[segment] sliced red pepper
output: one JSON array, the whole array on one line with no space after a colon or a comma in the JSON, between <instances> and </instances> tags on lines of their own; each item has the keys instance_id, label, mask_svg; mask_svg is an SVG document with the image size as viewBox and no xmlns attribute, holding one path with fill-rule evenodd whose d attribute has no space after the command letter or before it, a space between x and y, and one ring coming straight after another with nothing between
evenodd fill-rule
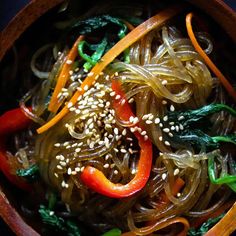
<instances>
[{"instance_id":1,"label":"sliced red pepper","mask_svg":"<svg viewBox=\"0 0 236 236\"><path fill-rule=\"evenodd\" d=\"M0 117L0 136L12 134L19 131L23 130L29 126L32 122L33 121L29 119L20 108L15 108L17 109L10 110L6 112L2 115ZM30 107L29 110L31 110Z\"/></svg>"},{"instance_id":2,"label":"sliced red pepper","mask_svg":"<svg viewBox=\"0 0 236 236\"><path fill-rule=\"evenodd\" d=\"M6 144L8 136L16 132L18 132L27 128L32 121L24 114L20 108L19 108L8 111L0 116L0 169L9 181L18 187L25 190L30 190L30 185L28 184L20 178L14 173L12 173L10 164L9 163L9 156L7 152Z\"/></svg>"},{"instance_id":3,"label":"sliced red pepper","mask_svg":"<svg viewBox=\"0 0 236 236\"><path fill-rule=\"evenodd\" d=\"M145 140L144 137L137 132L134 133L138 141L140 148L140 157L135 177L128 183L124 185L120 184L115 184L108 180L102 172L95 168L88 165L81 174L81 179L85 185L97 192L108 197L117 198L121 198L128 197L134 194L142 189L146 184L149 178L151 170L152 162L152 144L150 140ZM125 121L129 121L129 118L134 115L129 104L125 98L124 94L121 89L121 86L119 82L114 80L112 83L112 88L120 98L113 101L113 106L117 115L121 119ZM121 100L125 99L125 103L121 106Z\"/></svg>"}]
</instances>

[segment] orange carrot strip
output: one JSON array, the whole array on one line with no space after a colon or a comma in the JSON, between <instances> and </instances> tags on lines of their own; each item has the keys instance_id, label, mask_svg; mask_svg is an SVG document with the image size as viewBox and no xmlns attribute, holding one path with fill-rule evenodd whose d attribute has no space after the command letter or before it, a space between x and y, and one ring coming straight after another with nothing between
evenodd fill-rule
<instances>
[{"instance_id":1,"label":"orange carrot strip","mask_svg":"<svg viewBox=\"0 0 236 236\"><path fill-rule=\"evenodd\" d=\"M58 77L56 86L52 95L48 108L49 111L56 113L61 104L58 100L58 95L61 91L61 90L65 85L68 80L69 76L69 71L71 70L72 64L71 64L75 59L78 54L77 45L78 47L79 42L83 40L84 37L80 35L72 47L67 56L66 60L63 65L60 73ZM69 64L68 62L69 60Z\"/></svg>"},{"instance_id":2,"label":"orange carrot strip","mask_svg":"<svg viewBox=\"0 0 236 236\"><path fill-rule=\"evenodd\" d=\"M235 90L226 78L221 72L207 55L198 43L193 31L192 26L192 21L193 13L189 13L186 17L186 24L188 35L195 49L200 55L208 66L212 71L220 80L222 84L225 88L229 94L234 100L236 103L236 92Z\"/></svg>"},{"instance_id":3,"label":"orange carrot strip","mask_svg":"<svg viewBox=\"0 0 236 236\"><path fill-rule=\"evenodd\" d=\"M156 15L150 18L138 26L130 32L109 50L101 59L92 69L89 74L92 75L86 78L81 85L80 90L77 90L70 100L70 104L75 104L79 96L83 94L91 85L95 83L97 77L104 69L108 65L119 55L126 49L131 45L149 32L155 28L164 24L165 22L179 13L183 10L183 5L179 4L177 6L171 7L160 12ZM69 111L68 107L66 105L60 112L47 123L38 129L36 130L39 134L44 132L53 126L65 116Z\"/></svg>"},{"instance_id":4,"label":"orange carrot strip","mask_svg":"<svg viewBox=\"0 0 236 236\"><path fill-rule=\"evenodd\" d=\"M200 227L200 226L210 218L215 218L222 214L225 211L230 208L233 204L232 200L231 202L227 202L227 203L223 205L215 211L204 216L197 218L191 223L191 227L196 228Z\"/></svg>"},{"instance_id":5,"label":"orange carrot strip","mask_svg":"<svg viewBox=\"0 0 236 236\"><path fill-rule=\"evenodd\" d=\"M228 236L236 230L236 201L233 206L231 208L221 220L206 233L205 236L216 236L220 235L221 236Z\"/></svg>"}]
</instances>

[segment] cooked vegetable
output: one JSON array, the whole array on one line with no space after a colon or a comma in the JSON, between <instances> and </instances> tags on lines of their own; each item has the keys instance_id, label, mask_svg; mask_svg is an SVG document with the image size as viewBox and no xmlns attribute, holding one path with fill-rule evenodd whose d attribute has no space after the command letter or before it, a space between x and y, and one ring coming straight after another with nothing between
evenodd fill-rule
<instances>
[{"instance_id":1,"label":"cooked vegetable","mask_svg":"<svg viewBox=\"0 0 236 236\"><path fill-rule=\"evenodd\" d=\"M38 179L39 179L39 169L37 165L35 164L31 165L28 169L21 169L17 170L16 175L21 176L19 177L23 177L29 182L33 182Z\"/></svg>"}]
</instances>

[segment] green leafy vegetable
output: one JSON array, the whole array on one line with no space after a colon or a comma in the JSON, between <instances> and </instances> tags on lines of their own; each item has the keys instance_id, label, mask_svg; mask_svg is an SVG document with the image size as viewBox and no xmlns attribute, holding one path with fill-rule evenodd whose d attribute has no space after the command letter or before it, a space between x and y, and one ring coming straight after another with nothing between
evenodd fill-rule
<instances>
[{"instance_id":1,"label":"green leafy vegetable","mask_svg":"<svg viewBox=\"0 0 236 236\"><path fill-rule=\"evenodd\" d=\"M175 122L175 126L176 125L183 128L177 131L173 131L174 135L172 139L179 144L186 145L186 141L197 148L201 149L203 151L219 148L219 142L226 142L231 143L236 145L236 135L234 134L229 135L225 136L220 136L212 137L205 133L209 129L211 124L209 119L206 118L211 115L221 111L225 111L229 113L234 116L236 116L236 110L224 104L211 104L202 107L198 109L194 110L181 111L171 112L168 113L169 122ZM168 137L170 141L172 140Z\"/></svg>"},{"instance_id":2,"label":"green leafy vegetable","mask_svg":"<svg viewBox=\"0 0 236 236\"><path fill-rule=\"evenodd\" d=\"M55 212L48 209L43 205L41 205L39 211L39 213L42 219L43 223L44 223L51 226L58 231L62 231L66 233L66 235L73 236L81 236L80 231L76 223L71 220L65 220L62 218L56 215Z\"/></svg>"},{"instance_id":3,"label":"green leafy vegetable","mask_svg":"<svg viewBox=\"0 0 236 236\"><path fill-rule=\"evenodd\" d=\"M28 169L21 169L17 170L16 174L21 177L24 177L27 181L32 182L36 181L39 177L39 169L37 165L35 164L31 165Z\"/></svg>"},{"instance_id":4,"label":"green leafy vegetable","mask_svg":"<svg viewBox=\"0 0 236 236\"><path fill-rule=\"evenodd\" d=\"M117 228L114 228L112 229L107 232L101 235L104 236L120 236L122 232L121 231L121 230Z\"/></svg>"},{"instance_id":5,"label":"green leafy vegetable","mask_svg":"<svg viewBox=\"0 0 236 236\"><path fill-rule=\"evenodd\" d=\"M125 35L127 31L127 27L126 26L121 19L107 15L100 15L102 16L98 16L81 21L76 22L72 27L72 28L76 28L78 29L78 33L83 35L88 34L98 29L100 29L110 24L117 25L120 29L118 33L118 37L122 39Z\"/></svg>"},{"instance_id":6,"label":"green leafy vegetable","mask_svg":"<svg viewBox=\"0 0 236 236\"><path fill-rule=\"evenodd\" d=\"M213 218L208 219L207 221L203 223L199 229L190 228L190 229L187 234L189 236L202 236L211 228L221 219L222 219L225 214L226 213L221 214L220 216Z\"/></svg>"}]
</instances>

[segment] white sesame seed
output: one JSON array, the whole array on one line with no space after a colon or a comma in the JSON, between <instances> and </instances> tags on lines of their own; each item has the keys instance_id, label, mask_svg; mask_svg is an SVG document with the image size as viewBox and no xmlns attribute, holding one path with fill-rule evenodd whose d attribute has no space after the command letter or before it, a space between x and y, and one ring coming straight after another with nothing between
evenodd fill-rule
<instances>
[{"instance_id":1,"label":"white sesame seed","mask_svg":"<svg viewBox=\"0 0 236 236\"><path fill-rule=\"evenodd\" d=\"M169 82L166 80L164 80L161 82L163 86L164 85L165 85Z\"/></svg>"},{"instance_id":2,"label":"white sesame seed","mask_svg":"<svg viewBox=\"0 0 236 236\"><path fill-rule=\"evenodd\" d=\"M122 132L122 134L124 137L127 133L127 130L125 128Z\"/></svg>"},{"instance_id":3,"label":"white sesame seed","mask_svg":"<svg viewBox=\"0 0 236 236\"><path fill-rule=\"evenodd\" d=\"M115 91L112 91L110 94L111 97L115 96L116 92L115 94Z\"/></svg>"},{"instance_id":4,"label":"white sesame seed","mask_svg":"<svg viewBox=\"0 0 236 236\"><path fill-rule=\"evenodd\" d=\"M54 173L54 175L57 179L59 177L57 173Z\"/></svg>"},{"instance_id":5,"label":"white sesame seed","mask_svg":"<svg viewBox=\"0 0 236 236\"><path fill-rule=\"evenodd\" d=\"M167 134L171 137L173 137L173 134L170 132Z\"/></svg>"},{"instance_id":6,"label":"white sesame seed","mask_svg":"<svg viewBox=\"0 0 236 236\"><path fill-rule=\"evenodd\" d=\"M155 122L155 124L161 123L160 122L160 118L156 118L154 122Z\"/></svg>"},{"instance_id":7,"label":"white sesame seed","mask_svg":"<svg viewBox=\"0 0 236 236\"><path fill-rule=\"evenodd\" d=\"M166 100L162 100L162 104L165 105L167 104L167 101Z\"/></svg>"},{"instance_id":8,"label":"white sesame seed","mask_svg":"<svg viewBox=\"0 0 236 236\"><path fill-rule=\"evenodd\" d=\"M136 131L137 130L133 127L131 127L130 130L132 133Z\"/></svg>"},{"instance_id":9,"label":"white sesame seed","mask_svg":"<svg viewBox=\"0 0 236 236\"><path fill-rule=\"evenodd\" d=\"M147 139L148 141L148 136L146 134L144 137L145 142Z\"/></svg>"},{"instance_id":10,"label":"white sesame seed","mask_svg":"<svg viewBox=\"0 0 236 236\"><path fill-rule=\"evenodd\" d=\"M152 124L154 122L150 120L146 120L145 123L148 124Z\"/></svg>"},{"instance_id":11,"label":"white sesame seed","mask_svg":"<svg viewBox=\"0 0 236 236\"><path fill-rule=\"evenodd\" d=\"M141 134L143 136L144 136L148 133L146 131L142 131Z\"/></svg>"},{"instance_id":12,"label":"white sesame seed","mask_svg":"<svg viewBox=\"0 0 236 236\"><path fill-rule=\"evenodd\" d=\"M89 87L87 86L89 85L85 85L84 88L85 91L87 91Z\"/></svg>"},{"instance_id":13,"label":"white sesame seed","mask_svg":"<svg viewBox=\"0 0 236 236\"><path fill-rule=\"evenodd\" d=\"M80 91L84 90L80 87L77 87L78 92L79 91ZM83 97L82 96L77 99L79 100Z\"/></svg>"},{"instance_id":14,"label":"white sesame seed","mask_svg":"<svg viewBox=\"0 0 236 236\"><path fill-rule=\"evenodd\" d=\"M75 151L77 153L79 153L81 150L81 148L76 148Z\"/></svg>"},{"instance_id":15,"label":"white sesame seed","mask_svg":"<svg viewBox=\"0 0 236 236\"><path fill-rule=\"evenodd\" d=\"M55 143L54 146L56 147L60 147L61 144L59 143Z\"/></svg>"},{"instance_id":16,"label":"white sesame seed","mask_svg":"<svg viewBox=\"0 0 236 236\"><path fill-rule=\"evenodd\" d=\"M163 143L167 146L170 146L170 143L167 141L166 141Z\"/></svg>"},{"instance_id":17,"label":"white sesame seed","mask_svg":"<svg viewBox=\"0 0 236 236\"><path fill-rule=\"evenodd\" d=\"M167 176L166 172L165 174L164 172L161 177L162 177L163 180L165 180Z\"/></svg>"},{"instance_id":18,"label":"white sesame seed","mask_svg":"<svg viewBox=\"0 0 236 236\"><path fill-rule=\"evenodd\" d=\"M119 75L118 72L114 72L116 73L113 75L118 76Z\"/></svg>"},{"instance_id":19,"label":"white sesame seed","mask_svg":"<svg viewBox=\"0 0 236 236\"><path fill-rule=\"evenodd\" d=\"M168 121L168 116L167 115L163 117L163 121Z\"/></svg>"},{"instance_id":20,"label":"white sesame seed","mask_svg":"<svg viewBox=\"0 0 236 236\"><path fill-rule=\"evenodd\" d=\"M176 123L174 122L169 122L169 125L174 125Z\"/></svg>"},{"instance_id":21,"label":"white sesame seed","mask_svg":"<svg viewBox=\"0 0 236 236\"><path fill-rule=\"evenodd\" d=\"M134 117L133 120L133 124L137 124L139 122L139 118L138 117Z\"/></svg>"},{"instance_id":22,"label":"white sesame seed","mask_svg":"<svg viewBox=\"0 0 236 236\"><path fill-rule=\"evenodd\" d=\"M169 128L165 128L164 127L163 132L167 133L171 130Z\"/></svg>"},{"instance_id":23,"label":"white sesame seed","mask_svg":"<svg viewBox=\"0 0 236 236\"><path fill-rule=\"evenodd\" d=\"M142 120L144 120L148 119L149 115L150 114L145 114L144 116L143 114Z\"/></svg>"},{"instance_id":24,"label":"white sesame seed","mask_svg":"<svg viewBox=\"0 0 236 236\"><path fill-rule=\"evenodd\" d=\"M69 65L72 64L73 61L71 60L67 60L66 63L67 64Z\"/></svg>"},{"instance_id":25,"label":"white sesame seed","mask_svg":"<svg viewBox=\"0 0 236 236\"><path fill-rule=\"evenodd\" d=\"M116 170L114 170L114 174L117 175L118 173L118 171Z\"/></svg>"},{"instance_id":26,"label":"white sesame seed","mask_svg":"<svg viewBox=\"0 0 236 236\"><path fill-rule=\"evenodd\" d=\"M184 119L185 117L181 115L181 116L178 117L178 121L180 121Z\"/></svg>"},{"instance_id":27,"label":"white sesame seed","mask_svg":"<svg viewBox=\"0 0 236 236\"><path fill-rule=\"evenodd\" d=\"M126 153L127 151L125 149L121 148L120 152L121 150L121 153Z\"/></svg>"},{"instance_id":28,"label":"white sesame seed","mask_svg":"<svg viewBox=\"0 0 236 236\"><path fill-rule=\"evenodd\" d=\"M72 171L71 173L72 175L76 175L78 173L76 171Z\"/></svg>"},{"instance_id":29,"label":"white sesame seed","mask_svg":"<svg viewBox=\"0 0 236 236\"><path fill-rule=\"evenodd\" d=\"M171 112L175 111L175 108L172 104L170 107L170 111L173 111Z\"/></svg>"},{"instance_id":30,"label":"white sesame seed","mask_svg":"<svg viewBox=\"0 0 236 236\"><path fill-rule=\"evenodd\" d=\"M163 139L163 137L161 136L159 136L159 140L162 141Z\"/></svg>"},{"instance_id":31,"label":"white sesame seed","mask_svg":"<svg viewBox=\"0 0 236 236\"><path fill-rule=\"evenodd\" d=\"M65 146L69 145L69 142L64 142L63 146Z\"/></svg>"},{"instance_id":32,"label":"white sesame seed","mask_svg":"<svg viewBox=\"0 0 236 236\"><path fill-rule=\"evenodd\" d=\"M184 127L181 123L179 126L180 130L184 130Z\"/></svg>"},{"instance_id":33,"label":"white sesame seed","mask_svg":"<svg viewBox=\"0 0 236 236\"><path fill-rule=\"evenodd\" d=\"M90 77L91 77L95 74L93 72L89 72L87 76Z\"/></svg>"},{"instance_id":34,"label":"white sesame seed","mask_svg":"<svg viewBox=\"0 0 236 236\"><path fill-rule=\"evenodd\" d=\"M66 162L64 161L60 161L60 165L62 166L66 166Z\"/></svg>"},{"instance_id":35,"label":"white sesame seed","mask_svg":"<svg viewBox=\"0 0 236 236\"><path fill-rule=\"evenodd\" d=\"M177 125L175 126L176 132L179 132L179 126Z\"/></svg>"},{"instance_id":36,"label":"white sesame seed","mask_svg":"<svg viewBox=\"0 0 236 236\"><path fill-rule=\"evenodd\" d=\"M174 173L174 176L178 175L180 171L178 168L176 170L175 168L173 175Z\"/></svg>"},{"instance_id":37,"label":"white sesame seed","mask_svg":"<svg viewBox=\"0 0 236 236\"><path fill-rule=\"evenodd\" d=\"M67 171L67 174L70 175L71 175L72 170L71 170L70 166Z\"/></svg>"},{"instance_id":38,"label":"white sesame seed","mask_svg":"<svg viewBox=\"0 0 236 236\"><path fill-rule=\"evenodd\" d=\"M110 156L108 153L105 157L105 160L107 160L111 157Z\"/></svg>"},{"instance_id":39,"label":"white sesame seed","mask_svg":"<svg viewBox=\"0 0 236 236\"><path fill-rule=\"evenodd\" d=\"M133 176L136 172L136 170L134 169L132 169L131 174L133 174Z\"/></svg>"},{"instance_id":40,"label":"white sesame seed","mask_svg":"<svg viewBox=\"0 0 236 236\"><path fill-rule=\"evenodd\" d=\"M110 165L107 163L102 166L106 169L109 168Z\"/></svg>"},{"instance_id":41,"label":"white sesame seed","mask_svg":"<svg viewBox=\"0 0 236 236\"><path fill-rule=\"evenodd\" d=\"M133 123L134 117L132 116L131 115L129 119L130 123Z\"/></svg>"},{"instance_id":42,"label":"white sesame seed","mask_svg":"<svg viewBox=\"0 0 236 236\"><path fill-rule=\"evenodd\" d=\"M133 103L134 102L134 98L130 98L132 99L129 99L128 103Z\"/></svg>"},{"instance_id":43,"label":"white sesame seed","mask_svg":"<svg viewBox=\"0 0 236 236\"><path fill-rule=\"evenodd\" d=\"M122 97L118 94L118 95L115 96L115 99L118 100Z\"/></svg>"},{"instance_id":44,"label":"white sesame seed","mask_svg":"<svg viewBox=\"0 0 236 236\"><path fill-rule=\"evenodd\" d=\"M81 168L81 173L85 168L83 165Z\"/></svg>"},{"instance_id":45,"label":"white sesame seed","mask_svg":"<svg viewBox=\"0 0 236 236\"><path fill-rule=\"evenodd\" d=\"M59 165L57 165L57 169L62 170L63 168Z\"/></svg>"},{"instance_id":46,"label":"white sesame seed","mask_svg":"<svg viewBox=\"0 0 236 236\"><path fill-rule=\"evenodd\" d=\"M163 125L161 122L159 125L162 129Z\"/></svg>"},{"instance_id":47,"label":"white sesame seed","mask_svg":"<svg viewBox=\"0 0 236 236\"><path fill-rule=\"evenodd\" d=\"M119 132L118 128L114 128L114 132L117 136Z\"/></svg>"},{"instance_id":48,"label":"white sesame seed","mask_svg":"<svg viewBox=\"0 0 236 236\"><path fill-rule=\"evenodd\" d=\"M180 197L181 195L181 193L177 193L177 197Z\"/></svg>"},{"instance_id":49,"label":"white sesame seed","mask_svg":"<svg viewBox=\"0 0 236 236\"><path fill-rule=\"evenodd\" d=\"M76 172L80 172L81 171L80 167L76 167L75 170Z\"/></svg>"},{"instance_id":50,"label":"white sesame seed","mask_svg":"<svg viewBox=\"0 0 236 236\"><path fill-rule=\"evenodd\" d=\"M120 151L116 148L114 148L115 153L116 152L118 152Z\"/></svg>"}]
</instances>

